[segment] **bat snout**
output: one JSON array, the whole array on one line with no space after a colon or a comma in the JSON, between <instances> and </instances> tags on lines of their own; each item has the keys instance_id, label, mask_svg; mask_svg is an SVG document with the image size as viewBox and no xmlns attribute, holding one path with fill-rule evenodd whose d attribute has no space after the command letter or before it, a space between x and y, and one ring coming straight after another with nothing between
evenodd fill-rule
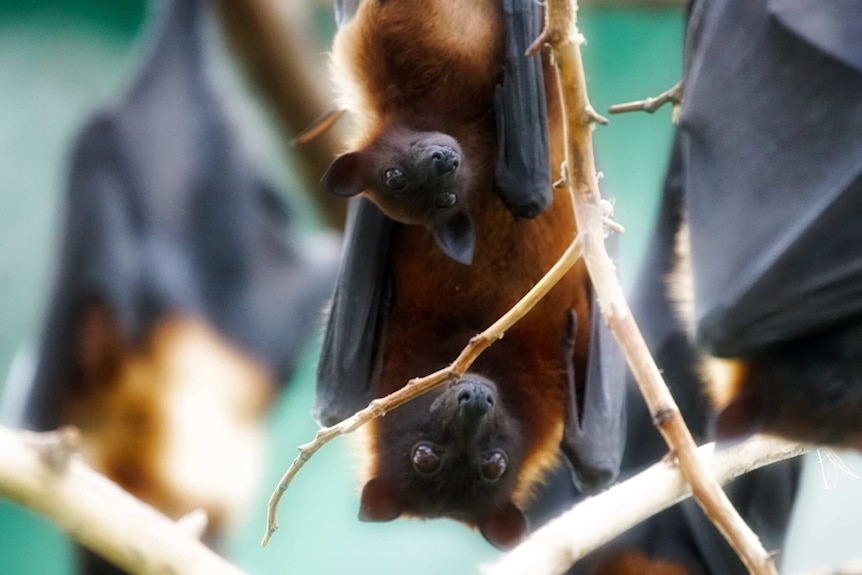
<instances>
[{"instance_id":1,"label":"bat snout","mask_svg":"<svg viewBox=\"0 0 862 575\"><path fill-rule=\"evenodd\" d=\"M493 409L495 402L495 398L491 389L486 386L479 383L466 383L458 392L457 397L459 408L463 414L475 417L481 417Z\"/></svg>"},{"instance_id":2,"label":"bat snout","mask_svg":"<svg viewBox=\"0 0 862 575\"><path fill-rule=\"evenodd\" d=\"M456 171L461 162L460 155L455 149L449 146L439 146L431 153L430 162L432 174L439 177Z\"/></svg>"}]
</instances>

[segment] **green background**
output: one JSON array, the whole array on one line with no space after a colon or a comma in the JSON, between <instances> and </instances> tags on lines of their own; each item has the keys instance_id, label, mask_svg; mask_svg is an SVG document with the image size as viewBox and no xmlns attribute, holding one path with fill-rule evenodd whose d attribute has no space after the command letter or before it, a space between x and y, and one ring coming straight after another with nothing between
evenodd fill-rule
<instances>
[{"instance_id":1,"label":"green background","mask_svg":"<svg viewBox=\"0 0 862 575\"><path fill-rule=\"evenodd\" d=\"M139 0L0 0L0 382L9 370L16 352L31 343L38 331L54 268L60 206L71 139L89 112L117 92L139 53L138 35L147 14L147 4ZM356 520L358 487L352 472L358 463L350 438L342 439L320 452L301 474L285 498L281 510L281 528L267 550L258 548L269 491L294 455L295 446L312 438L315 428L309 414L317 349L312 348L270 417L269 465L256 503L229 538L230 559L252 574L291 573L421 574L476 572L474 565L492 560L497 554L478 537L450 521L401 521L380 525L362 525ZM681 9L586 9L581 10L581 26L589 41L584 50L592 104L601 112L609 105L660 93L679 79L682 14ZM610 126L597 129L596 142L605 193L616 199L616 218L628 229L621 242L620 269L626 283L632 278L654 210L672 132L669 109L652 116L637 113L613 118ZM860 487L858 481L815 462L806 466L806 490L784 559L793 569L862 554L862 546L852 518L860 516ZM0 502L0 575L63 575L71 572L70 547L61 534L41 520L8 503ZM289 190L293 183L266 117L253 105L234 77L224 74L225 88L236 97L239 116L251 127L252 143L275 180ZM307 201L293 195L308 232L317 220ZM320 52L324 53L328 39L321 37ZM828 478L828 490L820 476Z\"/></svg>"}]
</instances>

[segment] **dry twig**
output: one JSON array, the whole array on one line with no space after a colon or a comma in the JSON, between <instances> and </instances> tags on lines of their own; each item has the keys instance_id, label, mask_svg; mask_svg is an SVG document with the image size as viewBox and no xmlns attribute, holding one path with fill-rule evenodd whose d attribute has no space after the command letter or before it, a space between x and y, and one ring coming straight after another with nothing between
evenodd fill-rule
<instances>
[{"instance_id":1,"label":"dry twig","mask_svg":"<svg viewBox=\"0 0 862 575\"><path fill-rule=\"evenodd\" d=\"M666 104L671 103L674 107L674 117L678 116L678 108L682 102L683 92L683 80L681 80L669 89L658 96L647 98L643 100L620 104L609 106L608 113L615 114L642 111L652 114Z\"/></svg>"},{"instance_id":2,"label":"dry twig","mask_svg":"<svg viewBox=\"0 0 862 575\"><path fill-rule=\"evenodd\" d=\"M512 575L524 573L540 573L544 575L556 575L564 573L573 563L633 526L691 495L691 490L674 461L665 459L637 475L594 497L588 498L531 534L529 538L485 571L489 575ZM732 448L716 452L712 443L698 449L698 457L707 465L721 484L726 483L753 469L802 454L808 447L780 439L758 436Z\"/></svg>"},{"instance_id":3,"label":"dry twig","mask_svg":"<svg viewBox=\"0 0 862 575\"><path fill-rule=\"evenodd\" d=\"M47 518L68 533L70 537L130 573L181 573L185 575L243 575L241 571L218 556L189 533L200 531L201 516L177 523L136 499L107 479L91 469L73 452L75 434L64 431L42 434L15 432L0 426L0 494L12 501Z\"/></svg>"},{"instance_id":4,"label":"dry twig","mask_svg":"<svg viewBox=\"0 0 862 575\"><path fill-rule=\"evenodd\" d=\"M576 27L577 0L546 0L546 28L541 37L550 46L558 72L561 96L566 122L566 162L564 175L573 194L577 226L584 249L584 258L600 305L610 329L619 342L656 424L674 454L700 505L730 543L751 573L759 575L777 574L774 563L755 534L737 513L717 482L696 456L696 446L632 316L603 241L601 197L599 192L592 145L592 118L588 111L589 104L580 47L584 40Z\"/></svg>"}]
</instances>

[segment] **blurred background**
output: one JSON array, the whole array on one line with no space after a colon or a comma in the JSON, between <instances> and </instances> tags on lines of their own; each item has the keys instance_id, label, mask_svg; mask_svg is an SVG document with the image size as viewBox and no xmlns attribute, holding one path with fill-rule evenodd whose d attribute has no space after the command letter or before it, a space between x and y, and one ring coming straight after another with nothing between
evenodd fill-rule
<instances>
[{"instance_id":1,"label":"blurred background","mask_svg":"<svg viewBox=\"0 0 862 575\"><path fill-rule=\"evenodd\" d=\"M55 267L61 205L72 138L90 112L114 96L128 77L140 51L140 33L152 6L142 0L0 0L0 386L22 351L37 337ZM311 345L269 419L268 469L256 502L230 536L229 558L251 574L290 573L422 574L475 572L474 565L492 560L498 554L480 538L451 521L397 521L386 524L360 524L356 518L359 488L353 471L357 463L351 438L342 438L320 452L298 477L282 503L280 529L266 550L259 549L269 492L294 456L296 446L312 438L316 427L310 416L317 346ZM661 93L679 79L683 14L680 2L634 6L625 2L589 4L581 12L581 27L589 41L584 50L591 99L596 109ZM611 125L595 131L605 194L616 200L616 218L628 229L621 240L619 269L626 284L633 278L654 211L672 133L669 108L654 115L635 114L613 117ZM818 461L823 454L809 456L793 529L781 559L789 572L862 554L855 518L862 516L862 487L859 480ZM302 233L321 231L324 221L307 197L319 190L303 190L273 117L268 115L225 57L217 75L229 97L235 122L240 123L259 162L297 212ZM48 523L0 500L0 575L65 575L71 573L71 546ZM291 0L304 5L302 12L315 24L313 55L322 74L334 24L329 3ZM862 469L857 457L841 455L849 466Z\"/></svg>"}]
</instances>

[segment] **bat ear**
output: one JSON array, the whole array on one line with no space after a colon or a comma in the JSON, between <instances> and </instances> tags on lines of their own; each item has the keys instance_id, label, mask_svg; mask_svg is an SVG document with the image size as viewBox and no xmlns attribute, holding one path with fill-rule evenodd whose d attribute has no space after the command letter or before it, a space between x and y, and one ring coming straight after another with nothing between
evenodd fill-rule
<instances>
[{"instance_id":1,"label":"bat ear","mask_svg":"<svg viewBox=\"0 0 862 575\"><path fill-rule=\"evenodd\" d=\"M366 522L385 522L393 520L400 516L403 510L389 484L381 478L373 478L365 484L362 492L359 516L360 520Z\"/></svg>"},{"instance_id":2,"label":"bat ear","mask_svg":"<svg viewBox=\"0 0 862 575\"><path fill-rule=\"evenodd\" d=\"M464 212L459 212L452 217L440 224L433 227L432 232L436 243L445 254L456 261L465 265L470 265L473 259L475 244L475 230L471 218Z\"/></svg>"},{"instance_id":3,"label":"bat ear","mask_svg":"<svg viewBox=\"0 0 862 575\"><path fill-rule=\"evenodd\" d=\"M726 445L738 443L763 430L764 424L764 413L760 403L753 394L743 392L732 399L730 403L720 411L716 419L714 432L716 441Z\"/></svg>"},{"instance_id":4,"label":"bat ear","mask_svg":"<svg viewBox=\"0 0 862 575\"><path fill-rule=\"evenodd\" d=\"M348 197L357 195L364 190L359 177L359 170L361 159L360 152L347 152L337 157L330 165L320 181L321 187L328 192L343 197Z\"/></svg>"},{"instance_id":5,"label":"bat ear","mask_svg":"<svg viewBox=\"0 0 862 575\"><path fill-rule=\"evenodd\" d=\"M478 528L487 541L500 550L509 550L519 543L525 534L527 527L527 522L523 512L514 505L511 501L507 501L502 507L497 508L487 515L479 519Z\"/></svg>"}]
</instances>

